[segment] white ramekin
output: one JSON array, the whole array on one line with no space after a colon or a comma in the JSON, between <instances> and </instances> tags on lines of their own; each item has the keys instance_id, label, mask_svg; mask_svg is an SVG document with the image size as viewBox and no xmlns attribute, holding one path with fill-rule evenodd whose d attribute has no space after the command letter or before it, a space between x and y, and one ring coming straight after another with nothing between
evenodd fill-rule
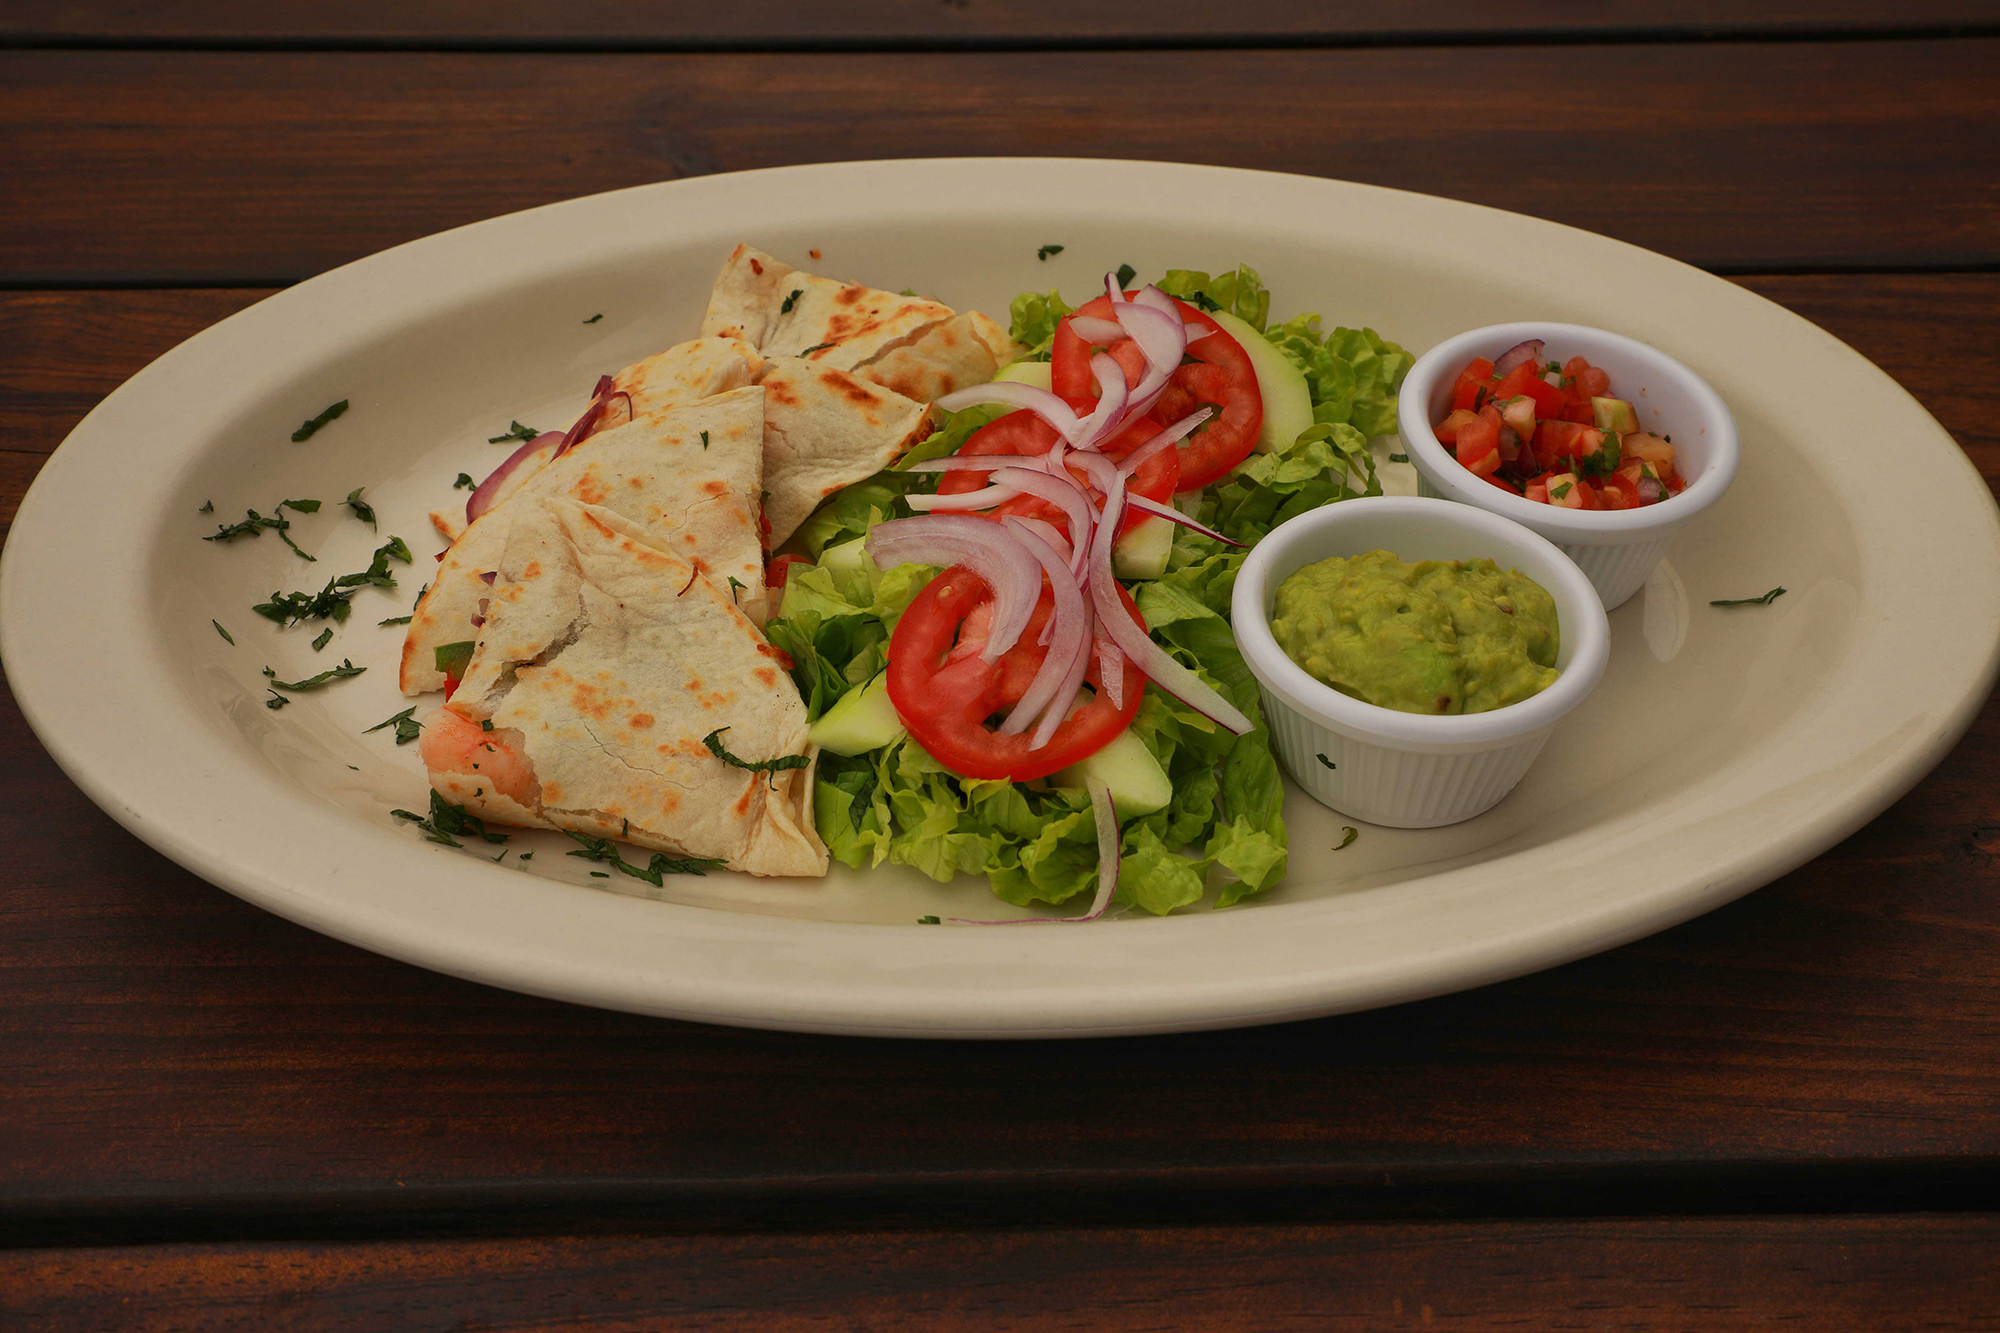
<instances>
[{"instance_id":1,"label":"white ramekin","mask_svg":"<svg viewBox=\"0 0 2000 1333\"><path fill-rule=\"evenodd\" d=\"M1520 525L1482 510L1430 498L1387 497L1345 500L1290 519L1256 544L1238 574L1231 604L1236 641L1259 685L1275 752L1296 781L1320 803L1366 822L1396 827L1435 827L1470 819L1496 804L1520 781L1558 721L1586 699L1602 675L1610 649L1606 614L1588 578L1559 548ZM1270 616L1277 587L1290 573L1325 558L1363 554L1388 549L1404 561L1492 559L1503 568L1515 568L1547 589L1556 603L1560 636L1557 681L1530 699L1487 712L1447 717L1406 713L1358 701L1317 680L1290 659L1271 633Z\"/></svg>"},{"instance_id":2,"label":"white ramekin","mask_svg":"<svg viewBox=\"0 0 2000 1333\"><path fill-rule=\"evenodd\" d=\"M1677 532L1727 491L1738 469L1739 445L1735 421L1718 394L1682 363L1635 339L1586 326L1541 322L1521 322L1483 327L1453 337L1420 356L1406 376L1398 399L1398 427L1407 455L1419 474L1419 493L1485 509L1518 522L1558 545L1587 575L1607 609L1616 609L1642 587ZM1672 439L1678 471L1688 484L1682 493L1657 504L1629 510L1575 510L1534 502L1507 492L1467 471L1435 437L1434 424L1446 415L1455 378L1475 356L1495 357L1524 340L1544 339L1543 360L1564 361L1579 354L1611 376L1612 393L1633 403L1643 428Z\"/></svg>"}]
</instances>

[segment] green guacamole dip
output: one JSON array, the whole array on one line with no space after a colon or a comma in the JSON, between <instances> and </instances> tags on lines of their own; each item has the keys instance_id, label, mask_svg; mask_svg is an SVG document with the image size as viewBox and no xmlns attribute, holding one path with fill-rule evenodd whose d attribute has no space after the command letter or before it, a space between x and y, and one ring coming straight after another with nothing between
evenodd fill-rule
<instances>
[{"instance_id":1,"label":"green guacamole dip","mask_svg":"<svg viewBox=\"0 0 2000 1333\"><path fill-rule=\"evenodd\" d=\"M1291 659L1316 678L1350 696L1375 705L1412 713L1453 714L1489 711L1529 698L1553 683L1560 640L1556 607L1548 591L1515 570L1502 570L1491 560L1401 562L1392 552L1377 550L1357 557L1328 559L1300 569L1278 585L1272 628L1275 637Z\"/></svg>"}]
</instances>

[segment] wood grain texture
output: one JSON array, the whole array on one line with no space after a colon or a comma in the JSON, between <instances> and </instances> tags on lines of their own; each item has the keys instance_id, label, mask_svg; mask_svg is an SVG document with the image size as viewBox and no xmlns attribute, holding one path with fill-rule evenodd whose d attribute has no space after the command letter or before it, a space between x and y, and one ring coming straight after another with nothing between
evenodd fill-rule
<instances>
[{"instance_id":1,"label":"wood grain texture","mask_svg":"<svg viewBox=\"0 0 2000 1333\"><path fill-rule=\"evenodd\" d=\"M373 1333L384 1328L686 1330L828 1333L832 1330L1294 1329L1633 1330L1809 1328L1824 1333L1892 1328L1967 1330L2000 1328L2000 1221L1976 1216L1284 1227L1028 1230L917 1235L852 1233L765 1237L618 1237L324 1246L245 1245L0 1253L0 1314L15 1333L179 1329Z\"/></svg>"},{"instance_id":2,"label":"wood grain texture","mask_svg":"<svg viewBox=\"0 0 2000 1333\"><path fill-rule=\"evenodd\" d=\"M15 175L0 222L1 275L18 285L149 281L286 282L419 235L539 203L661 179L804 162L980 153L1181 159L1350 179L1457 197L1569 222L1709 267L1739 270L1989 265L2000 261L2000 40L1513 48L1501 60L1482 48L1126 52L1113 62L1087 53L583 55L14 51L0 55L0 135Z\"/></svg>"},{"instance_id":3,"label":"wood grain texture","mask_svg":"<svg viewBox=\"0 0 2000 1333\"><path fill-rule=\"evenodd\" d=\"M178 43L379 45L797 49L818 47L947 46L1309 41L1464 40L1486 35L1533 39L1681 35L1888 33L1994 27L2000 15L1984 0L1926 0L1893 7L1874 0L1757 0L1753 3L1702 0L1665 7L1642 0L1611 0L1586 6L1499 6L1467 0L1381 0L1365 5L1330 5L1309 0L1267 0L1246 9L1196 0L1103 0L1087 6L1037 5L1018 0L853 0L837 6L782 0L748 9L688 2L659 4L646 0L522 0L502 6L465 0L297 0L278 6L243 0L186 0L168 7L145 0L68 0L0 14L0 43Z\"/></svg>"}]
</instances>

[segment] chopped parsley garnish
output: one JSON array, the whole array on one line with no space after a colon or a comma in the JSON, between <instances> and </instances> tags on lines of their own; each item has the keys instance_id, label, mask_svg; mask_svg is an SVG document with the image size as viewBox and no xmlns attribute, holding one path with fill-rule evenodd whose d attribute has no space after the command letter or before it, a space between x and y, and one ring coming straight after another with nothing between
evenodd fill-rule
<instances>
[{"instance_id":1,"label":"chopped parsley garnish","mask_svg":"<svg viewBox=\"0 0 2000 1333\"><path fill-rule=\"evenodd\" d=\"M1561 369L1561 363L1551 360L1544 365L1545 373L1560 373Z\"/></svg>"},{"instance_id":2,"label":"chopped parsley garnish","mask_svg":"<svg viewBox=\"0 0 2000 1333\"><path fill-rule=\"evenodd\" d=\"M802 358L807 357L816 352L835 346L835 342L826 342L807 348L797 355Z\"/></svg>"},{"instance_id":3,"label":"chopped parsley garnish","mask_svg":"<svg viewBox=\"0 0 2000 1333\"><path fill-rule=\"evenodd\" d=\"M480 723L482 731L491 733L495 729L490 719L482 719Z\"/></svg>"},{"instance_id":4,"label":"chopped parsley garnish","mask_svg":"<svg viewBox=\"0 0 2000 1333\"><path fill-rule=\"evenodd\" d=\"M214 506L212 500L205 502L197 512L204 513L210 513L214 512Z\"/></svg>"},{"instance_id":5,"label":"chopped parsley garnish","mask_svg":"<svg viewBox=\"0 0 2000 1333\"><path fill-rule=\"evenodd\" d=\"M917 918L917 924L930 925L942 925L940 916L934 915L927 915Z\"/></svg>"},{"instance_id":6,"label":"chopped parsley garnish","mask_svg":"<svg viewBox=\"0 0 2000 1333\"><path fill-rule=\"evenodd\" d=\"M334 680L347 678L364 673L367 668L355 666L345 658L340 666L326 670L298 682L284 682L276 679L274 670L268 667L264 668L263 674L271 680L271 688L291 692L299 692L318 688Z\"/></svg>"},{"instance_id":7,"label":"chopped parsley garnish","mask_svg":"<svg viewBox=\"0 0 2000 1333\"><path fill-rule=\"evenodd\" d=\"M1037 252L1038 261L1045 261L1052 256L1062 253L1066 247L1060 244L1047 244L1040 247Z\"/></svg>"},{"instance_id":8,"label":"chopped parsley garnish","mask_svg":"<svg viewBox=\"0 0 2000 1333\"><path fill-rule=\"evenodd\" d=\"M422 725L414 720L415 705L365 730L363 734L389 727L395 728L396 745L400 745L419 739Z\"/></svg>"},{"instance_id":9,"label":"chopped parsley garnish","mask_svg":"<svg viewBox=\"0 0 2000 1333\"><path fill-rule=\"evenodd\" d=\"M292 442L302 442L311 437L320 429L343 414L348 408L349 400L343 399L327 407L316 416L302 423L299 428L292 433L291 438Z\"/></svg>"},{"instance_id":10,"label":"chopped parsley garnish","mask_svg":"<svg viewBox=\"0 0 2000 1333\"><path fill-rule=\"evenodd\" d=\"M330 642L333 637L334 632L332 628L328 627L312 641L312 646L315 651L320 651Z\"/></svg>"},{"instance_id":11,"label":"chopped parsley garnish","mask_svg":"<svg viewBox=\"0 0 2000 1333\"><path fill-rule=\"evenodd\" d=\"M700 431L700 437L703 449L706 450L710 447L710 433L706 430Z\"/></svg>"},{"instance_id":12,"label":"chopped parsley garnish","mask_svg":"<svg viewBox=\"0 0 2000 1333\"><path fill-rule=\"evenodd\" d=\"M438 671L449 676L462 677L476 646L476 641L467 640L439 646L434 650L434 663Z\"/></svg>"},{"instance_id":13,"label":"chopped parsley garnish","mask_svg":"<svg viewBox=\"0 0 2000 1333\"><path fill-rule=\"evenodd\" d=\"M1343 839L1333 850L1337 851L1343 850L1358 839L1359 829L1353 826L1343 826Z\"/></svg>"},{"instance_id":14,"label":"chopped parsley garnish","mask_svg":"<svg viewBox=\"0 0 2000 1333\"><path fill-rule=\"evenodd\" d=\"M790 313L799 297L803 294L803 289L794 289L782 302L780 311L781 315Z\"/></svg>"},{"instance_id":15,"label":"chopped parsley garnish","mask_svg":"<svg viewBox=\"0 0 2000 1333\"><path fill-rule=\"evenodd\" d=\"M344 502L352 511L357 519L366 522L372 527L376 527L376 517L372 507L360 499L365 488L357 488L346 495Z\"/></svg>"},{"instance_id":16,"label":"chopped parsley garnish","mask_svg":"<svg viewBox=\"0 0 2000 1333\"><path fill-rule=\"evenodd\" d=\"M1577 459L1578 471L1587 476L1606 476L1616 469L1621 460L1621 447L1617 434L1607 431L1600 448L1590 455Z\"/></svg>"},{"instance_id":17,"label":"chopped parsley garnish","mask_svg":"<svg viewBox=\"0 0 2000 1333\"><path fill-rule=\"evenodd\" d=\"M211 623L222 638L233 647L236 642L229 632L216 620L212 619Z\"/></svg>"},{"instance_id":18,"label":"chopped parsley garnish","mask_svg":"<svg viewBox=\"0 0 2000 1333\"><path fill-rule=\"evenodd\" d=\"M202 539L208 541L229 541L242 536L256 537L265 529L277 531L283 541L302 558L310 562L316 562L314 557L303 551L288 535L290 521L283 516L282 509L290 508L303 513L314 513L321 507L318 500L288 500L280 501L269 517L252 510L246 510L246 519L230 525L219 525L216 533Z\"/></svg>"},{"instance_id":19,"label":"chopped parsley garnish","mask_svg":"<svg viewBox=\"0 0 2000 1333\"><path fill-rule=\"evenodd\" d=\"M1121 263L1116 272L1117 282L1121 288L1127 287L1136 275L1136 270L1130 265Z\"/></svg>"},{"instance_id":20,"label":"chopped parsley garnish","mask_svg":"<svg viewBox=\"0 0 2000 1333\"><path fill-rule=\"evenodd\" d=\"M348 600L359 586L374 586L390 590L397 586L387 567L391 557L410 564L412 556L401 537L392 536L387 543L377 549L368 570L336 577L318 594L274 592L270 601L256 605L251 609L285 627L306 619L331 619L338 623L346 621L351 610Z\"/></svg>"},{"instance_id":21,"label":"chopped parsley garnish","mask_svg":"<svg viewBox=\"0 0 2000 1333\"><path fill-rule=\"evenodd\" d=\"M1410 460L1407 454L1392 453L1387 456L1389 461L1395 463L1408 463Z\"/></svg>"},{"instance_id":22,"label":"chopped parsley garnish","mask_svg":"<svg viewBox=\"0 0 2000 1333\"><path fill-rule=\"evenodd\" d=\"M508 431L499 436L489 438L488 443L500 443L515 440L526 442L537 438L542 432L534 428L526 426L516 420L512 420Z\"/></svg>"},{"instance_id":23,"label":"chopped parsley garnish","mask_svg":"<svg viewBox=\"0 0 2000 1333\"><path fill-rule=\"evenodd\" d=\"M289 698L272 690L268 690L272 697L264 702L267 708L273 710L281 709L290 702Z\"/></svg>"},{"instance_id":24,"label":"chopped parsley garnish","mask_svg":"<svg viewBox=\"0 0 2000 1333\"><path fill-rule=\"evenodd\" d=\"M807 768L811 760L805 755L784 755L760 761L747 761L731 753L720 741L721 734L730 728L721 727L703 737L703 743L714 756L731 766L748 771L772 774L772 785L775 790L775 774L780 771Z\"/></svg>"},{"instance_id":25,"label":"chopped parsley garnish","mask_svg":"<svg viewBox=\"0 0 2000 1333\"><path fill-rule=\"evenodd\" d=\"M1573 487L1573 483L1566 482L1550 490L1549 494L1552 499L1561 499L1567 495Z\"/></svg>"},{"instance_id":26,"label":"chopped parsley garnish","mask_svg":"<svg viewBox=\"0 0 2000 1333\"><path fill-rule=\"evenodd\" d=\"M746 590L747 586L732 576L728 576L727 581L732 589L732 600L740 600L739 595L741 590Z\"/></svg>"},{"instance_id":27,"label":"chopped parsley garnish","mask_svg":"<svg viewBox=\"0 0 2000 1333\"><path fill-rule=\"evenodd\" d=\"M612 839L593 837L569 830L563 832L581 845L581 850L571 851L567 855L609 865L620 873L662 888L665 874L684 874L705 875L707 870L720 867L725 863L719 859L677 859L655 852L646 866L642 867L622 860Z\"/></svg>"},{"instance_id":28,"label":"chopped parsley garnish","mask_svg":"<svg viewBox=\"0 0 2000 1333\"><path fill-rule=\"evenodd\" d=\"M1203 292L1197 290L1190 293L1188 298L1191 303L1206 311L1217 312L1223 310L1220 304Z\"/></svg>"},{"instance_id":29,"label":"chopped parsley garnish","mask_svg":"<svg viewBox=\"0 0 2000 1333\"><path fill-rule=\"evenodd\" d=\"M413 618L411 614L398 617L390 618L378 622L378 627L409 624Z\"/></svg>"},{"instance_id":30,"label":"chopped parsley garnish","mask_svg":"<svg viewBox=\"0 0 2000 1333\"><path fill-rule=\"evenodd\" d=\"M1759 597L1738 599L1714 600L1708 603L1712 606L1769 605L1779 596L1787 592L1786 588L1778 586Z\"/></svg>"},{"instance_id":31,"label":"chopped parsley garnish","mask_svg":"<svg viewBox=\"0 0 2000 1333\"><path fill-rule=\"evenodd\" d=\"M603 319L603 315L601 312L581 322L586 325L595 324Z\"/></svg>"},{"instance_id":32,"label":"chopped parsley garnish","mask_svg":"<svg viewBox=\"0 0 2000 1333\"><path fill-rule=\"evenodd\" d=\"M467 813L465 806L451 804L433 789L430 800L430 814L428 818L401 809L391 810L392 818L410 820L427 835L425 840L451 847L463 846L452 835L480 838L490 844L506 843L511 835L490 833L479 818Z\"/></svg>"},{"instance_id":33,"label":"chopped parsley garnish","mask_svg":"<svg viewBox=\"0 0 2000 1333\"><path fill-rule=\"evenodd\" d=\"M518 854L518 860L523 861L530 860L534 854L531 850L527 852L522 852Z\"/></svg>"},{"instance_id":34,"label":"chopped parsley garnish","mask_svg":"<svg viewBox=\"0 0 2000 1333\"><path fill-rule=\"evenodd\" d=\"M477 488L477 484L468 473L460 472L453 484L453 489L465 489L472 490Z\"/></svg>"},{"instance_id":35,"label":"chopped parsley garnish","mask_svg":"<svg viewBox=\"0 0 2000 1333\"><path fill-rule=\"evenodd\" d=\"M1315 757L1323 766L1330 770L1336 770L1338 766L1322 752L1316 754Z\"/></svg>"},{"instance_id":36,"label":"chopped parsley garnish","mask_svg":"<svg viewBox=\"0 0 2000 1333\"><path fill-rule=\"evenodd\" d=\"M609 878L608 872L591 871L593 872L588 872L590 877Z\"/></svg>"}]
</instances>

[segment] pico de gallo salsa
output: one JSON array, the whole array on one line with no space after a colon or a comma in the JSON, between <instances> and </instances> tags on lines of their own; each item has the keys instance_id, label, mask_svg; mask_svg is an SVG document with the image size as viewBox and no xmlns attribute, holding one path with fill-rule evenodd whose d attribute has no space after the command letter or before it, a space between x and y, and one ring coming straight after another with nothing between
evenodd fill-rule
<instances>
[{"instance_id":1,"label":"pico de gallo salsa","mask_svg":"<svg viewBox=\"0 0 2000 1333\"><path fill-rule=\"evenodd\" d=\"M1615 396L1608 372L1575 355L1564 362L1542 359L1543 341L1529 339L1495 359L1474 357L1454 380L1449 414L1434 424L1436 437L1468 471L1497 487L1538 503L1580 510L1630 509L1660 503L1685 489L1671 438L1641 429L1633 402Z\"/></svg>"}]
</instances>

